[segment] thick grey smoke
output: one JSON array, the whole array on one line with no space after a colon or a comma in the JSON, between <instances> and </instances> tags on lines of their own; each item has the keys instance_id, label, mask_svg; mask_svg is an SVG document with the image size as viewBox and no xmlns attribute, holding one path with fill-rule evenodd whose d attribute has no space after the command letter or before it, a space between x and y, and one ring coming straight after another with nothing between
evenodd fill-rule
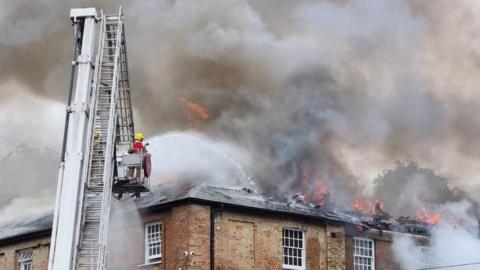
<instances>
[{"instance_id":1,"label":"thick grey smoke","mask_svg":"<svg viewBox=\"0 0 480 270\"><path fill-rule=\"evenodd\" d=\"M138 128L150 137L175 129L189 129L180 98L187 98L207 108L210 118L197 129L206 135L236 143L256 161L248 170L263 186L274 185L282 189L303 191L321 183L329 187L338 200L369 190L374 176L397 160L414 159L455 181L453 185L474 186L479 145L475 139L479 136L477 109L480 101L476 88L479 83L478 72L480 17L477 0L427 2L414 0L286 1L280 5L277 1L210 0L203 1L139 1L124 2L130 70ZM90 5L115 10L118 2L68 2L56 0L47 2L0 0L0 89L15 84L22 94L31 96L27 104L34 104L42 98L64 102L71 56L71 29L67 17L70 7ZM36 115L21 114L19 122L30 119L36 127L48 121ZM50 141L45 134L35 134L35 147L42 148ZM9 95L0 91L0 106L9 106ZM31 130L14 126L14 130L23 137L29 137ZM61 134L61 127L45 127L44 131ZM21 109L12 109L10 113L20 114ZM56 137L58 145L52 147L59 151L60 139ZM3 140L10 138L0 133Z\"/></svg>"},{"instance_id":2,"label":"thick grey smoke","mask_svg":"<svg viewBox=\"0 0 480 270\"><path fill-rule=\"evenodd\" d=\"M440 60L444 58L442 44L453 31L436 17L441 17L457 27L471 28L462 20L445 16L450 9L465 10L475 3L466 1L454 5L445 1L427 5L409 1L321 1L292 4L289 9L279 8L275 16L269 9L277 11L274 6L242 1L177 1L170 3L148 3L148 9L158 10L158 14L145 14L136 33L147 38L152 50L138 55L133 61L150 68L139 78L148 88L135 98L143 107L139 112L148 129L154 133L176 127L185 122L182 109L175 100L184 95L211 110L211 118L203 128L205 133L232 137L260 159L254 174L266 184L281 184L286 189L301 188L302 174L308 176L307 183L322 182L334 189L337 195L360 192L365 179L396 160L411 157L453 178L470 180L475 174L465 174L473 169L468 163L449 165L448 160L470 160L471 156L464 151L465 141L458 133L477 133L461 123L475 123L475 99L461 97L474 95L474 85L458 78L454 88L435 73L436 68L456 73L454 62ZM462 50L474 53L476 44L468 31L461 37L458 32L454 35L461 40ZM280 19L289 26L279 29L276 24ZM133 39L134 47L145 42L141 39ZM136 5L133 14L143 9L143 5ZM149 25L156 25L156 31L150 31ZM452 52L457 45L449 41ZM461 103L453 105L452 96ZM473 59L463 58L469 64Z\"/></svg>"}]
</instances>

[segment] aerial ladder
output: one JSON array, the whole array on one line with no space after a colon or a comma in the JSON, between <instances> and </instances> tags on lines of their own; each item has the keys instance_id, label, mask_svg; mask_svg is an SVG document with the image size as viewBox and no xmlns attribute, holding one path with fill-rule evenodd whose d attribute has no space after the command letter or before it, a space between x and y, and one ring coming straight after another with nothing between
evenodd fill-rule
<instances>
[{"instance_id":1,"label":"aerial ladder","mask_svg":"<svg viewBox=\"0 0 480 270\"><path fill-rule=\"evenodd\" d=\"M107 269L107 246L111 199L115 195L120 199L124 193L136 196L149 190L149 179L151 166L149 154L145 152L133 153L129 150L134 141L134 125L131 100L123 12L121 7L116 14L98 14L95 8L71 9L70 16L74 29L74 57L71 74L65 125L65 129L58 180L57 194L52 233L52 238L49 257L49 270L83 269L88 270Z\"/></svg>"}]
</instances>

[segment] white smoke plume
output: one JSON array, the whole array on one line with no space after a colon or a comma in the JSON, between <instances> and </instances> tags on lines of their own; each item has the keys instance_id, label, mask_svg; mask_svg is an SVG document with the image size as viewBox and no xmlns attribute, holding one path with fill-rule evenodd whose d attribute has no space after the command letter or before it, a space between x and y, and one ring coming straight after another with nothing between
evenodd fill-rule
<instances>
[{"instance_id":1,"label":"white smoke plume","mask_svg":"<svg viewBox=\"0 0 480 270\"><path fill-rule=\"evenodd\" d=\"M428 246L423 246L417 245L411 237L406 235L398 236L394 241L393 247L395 258L403 270L427 269L430 267L440 267L460 265L465 266L449 267L453 269L479 269L480 248L479 229L479 225L478 221L474 216L472 206L467 202L459 202L444 205L441 210L443 216L442 221L431 230L431 235ZM476 263L472 265L466 265L464 264Z\"/></svg>"},{"instance_id":2,"label":"white smoke plume","mask_svg":"<svg viewBox=\"0 0 480 270\"><path fill-rule=\"evenodd\" d=\"M150 144L147 148L152 155L152 165L153 170L152 174L151 185L158 185L167 182L187 181L200 184L203 183L218 185L250 187L254 187L253 179L245 171L243 167L251 165L251 158L248 152L236 145L223 140L208 138L200 134L192 132L169 132L169 133L150 138L146 142Z\"/></svg>"}]
</instances>

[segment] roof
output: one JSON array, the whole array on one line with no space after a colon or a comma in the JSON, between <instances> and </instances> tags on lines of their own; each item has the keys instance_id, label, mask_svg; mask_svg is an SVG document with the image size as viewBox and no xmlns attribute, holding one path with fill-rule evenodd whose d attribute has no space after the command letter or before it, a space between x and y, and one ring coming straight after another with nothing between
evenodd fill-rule
<instances>
[{"instance_id":1,"label":"roof","mask_svg":"<svg viewBox=\"0 0 480 270\"><path fill-rule=\"evenodd\" d=\"M21 219L5 222L0 223L0 243L4 244L34 237L45 236L50 235L52 227L53 217L53 212L45 212L40 214Z\"/></svg>"},{"instance_id":2,"label":"roof","mask_svg":"<svg viewBox=\"0 0 480 270\"><path fill-rule=\"evenodd\" d=\"M285 198L272 197L266 194L258 193L246 188L237 188L202 185L181 185L179 186L167 185L156 188L149 194L134 200L136 207L141 209L152 208L157 206L185 200L219 204L241 208L271 212L288 215L302 216L311 218L350 223L358 223L358 218L352 215L323 208L314 205L301 203Z\"/></svg>"},{"instance_id":3,"label":"roof","mask_svg":"<svg viewBox=\"0 0 480 270\"><path fill-rule=\"evenodd\" d=\"M384 228L378 226L377 221L372 224L366 222L354 213L338 211L310 204L301 203L288 198L277 197L273 197L266 194L258 193L245 188L235 188L204 185L195 185L189 184L177 185L167 184L155 188L149 193L145 194L140 198L136 198L132 200L113 201L115 205L114 209L130 210L139 209L143 211L152 211L159 208L169 207L175 204L189 201L234 208L241 209L266 212L294 216L298 216L311 219L318 219L333 222L337 222L369 228ZM0 244L11 242L19 239L33 237L41 235L48 235L52 227L53 216L51 212L34 217L7 223L0 223ZM399 230L397 226L392 226L387 222L388 227L387 230ZM418 226L422 228L420 224L409 225L409 227ZM408 230L404 232L414 233L417 232ZM381 226L386 223L382 221ZM410 220L407 222L415 222Z\"/></svg>"}]
</instances>

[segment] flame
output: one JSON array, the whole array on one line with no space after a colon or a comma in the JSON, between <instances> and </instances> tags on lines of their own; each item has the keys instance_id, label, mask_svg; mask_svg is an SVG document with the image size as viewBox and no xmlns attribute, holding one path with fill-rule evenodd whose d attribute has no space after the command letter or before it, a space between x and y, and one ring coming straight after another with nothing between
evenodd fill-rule
<instances>
[{"instance_id":1,"label":"flame","mask_svg":"<svg viewBox=\"0 0 480 270\"><path fill-rule=\"evenodd\" d=\"M204 122L209 119L209 114L208 110L197 103L194 102L187 99L187 98L182 97L178 100L183 104L188 122L194 127L196 127L199 123Z\"/></svg>"},{"instance_id":2,"label":"flame","mask_svg":"<svg viewBox=\"0 0 480 270\"><path fill-rule=\"evenodd\" d=\"M437 213L428 213L426 209L425 208L421 208L421 213L417 215L416 219L419 221L430 224L437 224L440 222L441 218L441 214Z\"/></svg>"},{"instance_id":3,"label":"flame","mask_svg":"<svg viewBox=\"0 0 480 270\"><path fill-rule=\"evenodd\" d=\"M357 212L361 212L363 213L365 209L365 203L363 201L357 200L352 203L352 210Z\"/></svg>"},{"instance_id":4,"label":"flame","mask_svg":"<svg viewBox=\"0 0 480 270\"><path fill-rule=\"evenodd\" d=\"M323 183L319 182L317 182L314 187L313 197L313 201L319 205L322 206L328 201L331 194L327 188Z\"/></svg>"},{"instance_id":5,"label":"flame","mask_svg":"<svg viewBox=\"0 0 480 270\"><path fill-rule=\"evenodd\" d=\"M374 216L376 215L383 214L387 214L384 210L384 204L382 201L376 200L376 202L375 203L361 200L357 199L352 203L351 208L354 211L361 214Z\"/></svg>"}]
</instances>

